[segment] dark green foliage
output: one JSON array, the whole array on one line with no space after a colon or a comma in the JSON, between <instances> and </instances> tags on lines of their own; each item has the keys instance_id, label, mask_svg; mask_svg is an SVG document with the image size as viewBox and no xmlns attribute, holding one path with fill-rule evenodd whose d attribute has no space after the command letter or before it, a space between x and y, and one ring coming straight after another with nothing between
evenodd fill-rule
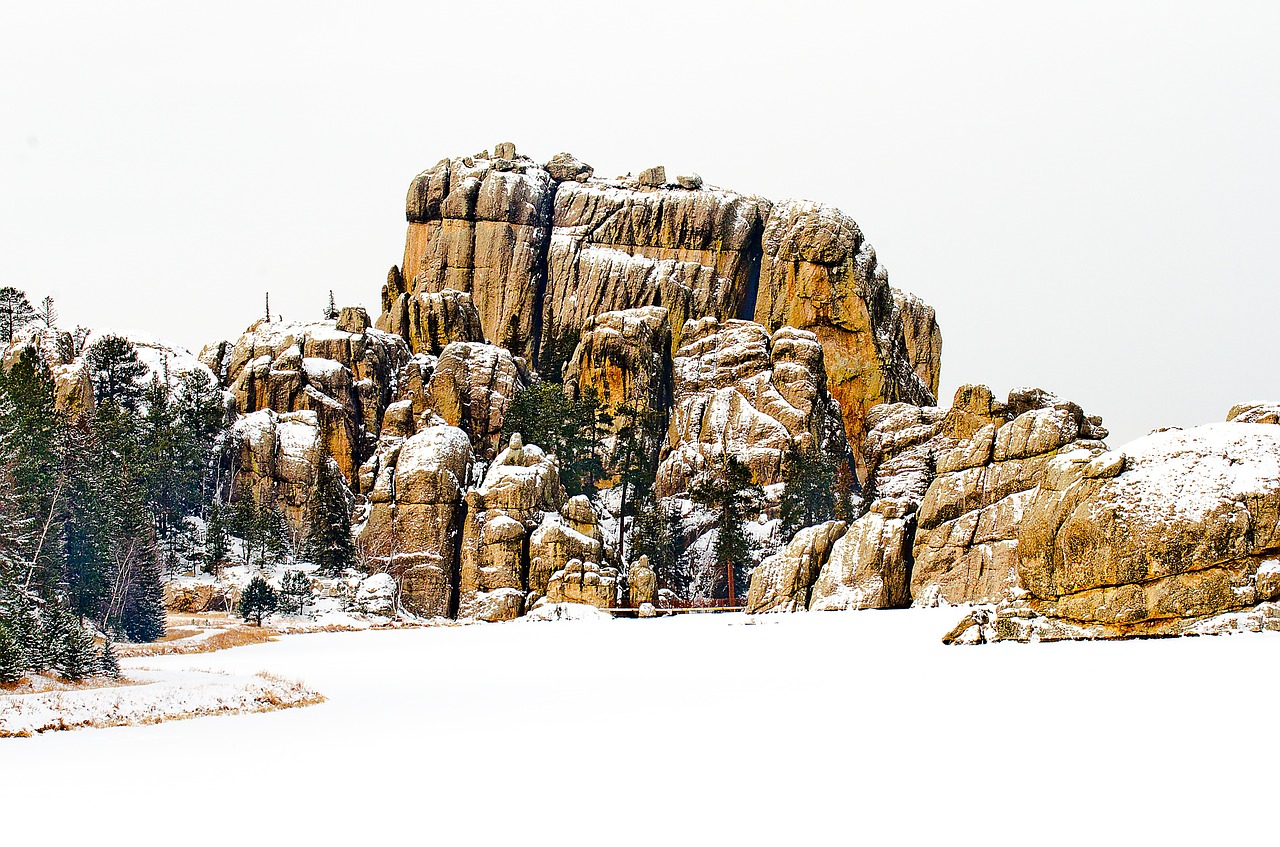
<instances>
[{"instance_id":1,"label":"dark green foliage","mask_svg":"<svg viewBox=\"0 0 1280 847\"><path fill-rule=\"evenodd\" d=\"M316 564L322 573L336 575L356 563L356 550L351 535L350 509L347 488L335 462L330 458L320 463L310 509L309 531L303 550L304 557Z\"/></svg>"},{"instance_id":2,"label":"dark green foliage","mask_svg":"<svg viewBox=\"0 0 1280 847\"><path fill-rule=\"evenodd\" d=\"M750 469L737 456L730 456L721 467L705 474L696 481L690 492L694 501L715 513L717 533L713 549L713 562L717 574L715 597L723 595L733 603L746 592L752 563L750 557L752 546L743 526L758 505L763 492L752 480Z\"/></svg>"},{"instance_id":3,"label":"dark green foliage","mask_svg":"<svg viewBox=\"0 0 1280 847\"><path fill-rule=\"evenodd\" d=\"M261 575L255 575L242 593L237 608L237 612L246 622L253 620L257 626L261 626L263 620L276 610L278 602L276 591Z\"/></svg>"},{"instance_id":4,"label":"dark green foliage","mask_svg":"<svg viewBox=\"0 0 1280 847\"><path fill-rule=\"evenodd\" d=\"M615 420L618 424L609 466L616 476L616 484L620 490L618 535L615 554L618 562L624 561L625 518L636 516L639 503L649 498L656 475L663 431L663 416L661 412L647 408L624 405L618 409Z\"/></svg>"},{"instance_id":5,"label":"dark green foliage","mask_svg":"<svg viewBox=\"0 0 1280 847\"><path fill-rule=\"evenodd\" d=\"M70 681L78 681L93 675L100 667L100 661L94 646L93 639L76 616L64 611L58 611L52 626L57 642L53 667L63 679Z\"/></svg>"},{"instance_id":6,"label":"dark green foliage","mask_svg":"<svg viewBox=\"0 0 1280 847\"><path fill-rule=\"evenodd\" d=\"M6 344L12 343L24 328L33 322L36 316L24 292L10 286L0 287L0 336Z\"/></svg>"},{"instance_id":7,"label":"dark green foliage","mask_svg":"<svg viewBox=\"0 0 1280 847\"><path fill-rule=\"evenodd\" d=\"M126 637L135 642L149 642L163 638L165 631L165 612L162 582L159 565L153 555L144 559L132 571L133 582L125 596L120 616L120 627Z\"/></svg>"},{"instance_id":8,"label":"dark green foliage","mask_svg":"<svg viewBox=\"0 0 1280 847\"><path fill-rule=\"evenodd\" d=\"M228 535L225 516L225 507L215 501L210 507L208 520L206 525L205 548L205 567L208 573L219 574L222 563L226 560L228 552Z\"/></svg>"},{"instance_id":9,"label":"dark green foliage","mask_svg":"<svg viewBox=\"0 0 1280 847\"><path fill-rule=\"evenodd\" d=\"M836 463L825 453L815 447L808 450L794 449L785 456L783 469L784 487L779 513L782 535L785 540L790 540L800 529L834 519L837 497L835 482Z\"/></svg>"},{"instance_id":10,"label":"dark green foliage","mask_svg":"<svg viewBox=\"0 0 1280 847\"><path fill-rule=\"evenodd\" d=\"M835 476L835 492L834 519L848 522L854 520L859 516L856 508L859 502L860 489L853 467L852 460L846 456L836 469Z\"/></svg>"},{"instance_id":11,"label":"dark green foliage","mask_svg":"<svg viewBox=\"0 0 1280 847\"><path fill-rule=\"evenodd\" d=\"M658 587L670 590L681 596L686 596L690 581L689 576L680 565L680 556L683 551L682 523L679 512L675 509L664 506L653 498L649 497L641 501L637 513L632 536L632 562L642 555L647 556L657 579Z\"/></svg>"},{"instance_id":12,"label":"dark green foliage","mask_svg":"<svg viewBox=\"0 0 1280 847\"><path fill-rule=\"evenodd\" d=\"M290 614L301 614L305 612L306 605L311 601L313 592L310 581L302 571L296 570L287 570L282 578L278 599L281 610Z\"/></svg>"},{"instance_id":13,"label":"dark green foliage","mask_svg":"<svg viewBox=\"0 0 1280 847\"><path fill-rule=\"evenodd\" d=\"M290 552L291 531L286 520L273 503L259 504L249 489L243 489L232 508L227 523L228 531L240 538L243 561L247 564L266 561L270 557L280 558Z\"/></svg>"},{"instance_id":14,"label":"dark green foliage","mask_svg":"<svg viewBox=\"0 0 1280 847\"><path fill-rule=\"evenodd\" d=\"M327 320L336 320L339 316L339 311L336 305L333 291L330 289L329 294L328 303L324 310L323 317Z\"/></svg>"},{"instance_id":15,"label":"dark green foliage","mask_svg":"<svg viewBox=\"0 0 1280 847\"><path fill-rule=\"evenodd\" d=\"M565 367L571 360L580 340L581 331L576 329L559 336L549 333L544 336L541 352L538 362L538 371L546 381L558 385L563 382L563 372Z\"/></svg>"},{"instance_id":16,"label":"dark green foliage","mask_svg":"<svg viewBox=\"0 0 1280 847\"><path fill-rule=\"evenodd\" d=\"M20 681L25 675L27 664L26 654L17 636L12 633L4 621L0 619L0 684L11 684Z\"/></svg>"},{"instance_id":17,"label":"dark green foliage","mask_svg":"<svg viewBox=\"0 0 1280 847\"><path fill-rule=\"evenodd\" d=\"M141 362L133 345L124 337L109 335L100 339L88 348L84 357L93 383L96 402L101 403L109 402L129 411L135 411L144 391L140 381L147 375L147 366Z\"/></svg>"},{"instance_id":18,"label":"dark green foliage","mask_svg":"<svg viewBox=\"0 0 1280 847\"><path fill-rule=\"evenodd\" d=\"M557 383L536 382L515 394L504 419L503 440L508 440L513 433L521 433L524 443L538 446L558 459L561 481L570 496L582 494L594 495L598 481L605 475L603 441L611 418L600 410L599 398L592 389L576 399L568 397Z\"/></svg>"},{"instance_id":19,"label":"dark green foliage","mask_svg":"<svg viewBox=\"0 0 1280 847\"><path fill-rule=\"evenodd\" d=\"M114 643L108 638L103 644L99 659L99 668L101 674L113 679L119 679L121 672L117 655L114 647Z\"/></svg>"}]
</instances>

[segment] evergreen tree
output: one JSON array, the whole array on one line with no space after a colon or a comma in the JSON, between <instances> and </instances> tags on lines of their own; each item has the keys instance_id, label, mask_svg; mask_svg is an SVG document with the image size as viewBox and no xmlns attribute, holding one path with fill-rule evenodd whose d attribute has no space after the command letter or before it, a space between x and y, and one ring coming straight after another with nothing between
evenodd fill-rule
<instances>
[{"instance_id":1,"label":"evergreen tree","mask_svg":"<svg viewBox=\"0 0 1280 847\"><path fill-rule=\"evenodd\" d=\"M520 432L525 444L533 444L556 456L559 463L560 479L570 496L582 494L594 495L598 481L604 477L604 441L610 417L601 410L598 396L593 388L576 399L567 397L560 386L549 382L535 382L515 395L504 419L503 440L508 440L513 433Z\"/></svg>"},{"instance_id":2,"label":"evergreen tree","mask_svg":"<svg viewBox=\"0 0 1280 847\"><path fill-rule=\"evenodd\" d=\"M32 308L24 292L12 286L0 287L0 336L6 344L11 344L19 335L35 318L35 312Z\"/></svg>"},{"instance_id":3,"label":"evergreen tree","mask_svg":"<svg viewBox=\"0 0 1280 847\"><path fill-rule=\"evenodd\" d=\"M103 645L99 659L99 668L101 674L112 679L118 679L122 675L114 645L111 639L107 638Z\"/></svg>"},{"instance_id":4,"label":"evergreen tree","mask_svg":"<svg viewBox=\"0 0 1280 847\"><path fill-rule=\"evenodd\" d=\"M859 500L860 490L851 460L847 455L836 468L834 515L835 519L849 522L855 520L859 516L856 508Z\"/></svg>"},{"instance_id":5,"label":"evergreen tree","mask_svg":"<svg viewBox=\"0 0 1280 847\"><path fill-rule=\"evenodd\" d=\"M217 575L228 553L228 538L223 506L215 501L210 507L209 516L206 527L205 546L205 558L207 571Z\"/></svg>"},{"instance_id":6,"label":"evergreen tree","mask_svg":"<svg viewBox=\"0 0 1280 847\"><path fill-rule=\"evenodd\" d=\"M260 575L254 575L241 595L237 608L237 612L246 622L253 620L257 626L261 626L263 620L276 610L278 601L276 592L268 582Z\"/></svg>"},{"instance_id":7,"label":"evergreen tree","mask_svg":"<svg viewBox=\"0 0 1280 847\"><path fill-rule=\"evenodd\" d=\"M52 329L56 328L59 315L55 307L53 296L45 296L35 311L35 319L39 322L47 329Z\"/></svg>"},{"instance_id":8,"label":"evergreen tree","mask_svg":"<svg viewBox=\"0 0 1280 847\"><path fill-rule=\"evenodd\" d=\"M18 637L9 629L4 620L0 618L0 684L13 684L23 679L26 673L27 665L26 653Z\"/></svg>"},{"instance_id":9,"label":"evergreen tree","mask_svg":"<svg viewBox=\"0 0 1280 847\"><path fill-rule=\"evenodd\" d=\"M252 563L252 555L256 547L262 523L257 502L250 490L246 486L240 492L232 506L227 526L231 533L239 538L241 542L242 561L247 565Z\"/></svg>"},{"instance_id":10,"label":"evergreen tree","mask_svg":"<svg viewBox=\"0 0 1280 847\"><path fill-rule=\"evenodd\" d=\"M305 608L312 598L312 589L310 581L301 570L287 570L282 578L279 594L279 602L283 611L292 614L301 614L305 612Z\"/></svg>"},{"instance_id":11,"label":"evergreen tree","mask_svg":"<svg viewBox=\"0 0 1280 847\"><path fill-rule=\"evenodd\" d=\"M783 538L789 541L800 529L834 519L836 505L835 464L827 455L817 448L806 449L793 449L785 455L783 468L784 486L779 513Z\"/></svg>"},{"instance_id":12,"label":"evergreen tree","mask_svg":"<svg viewBox=\"0 0 1280 847\"><path fill-rule=\"evenodd\" d=\"M93 675L100 665L94 646L93 640L77 616L59 609L52 627L56 641L54 668L64 680L78 681Z\"/></svg>"},{"instance_id":13,"label":"evergreen tree","mask_svg":"<svg viewBox=\"0 0 1280 847\"><path fill-rule=\"evenodd\" d=\"M93 383L95 397L98 403L111 402L128 411L135 411L143 393L140 381L148 372L146 365L139 359L135 348L127 339L116 335L107 335L95 342L86 350L85 359Z\"/></svg>"},{"instance_id":14,"label":"evergreen tree","mask_svg":"<svg viewBox=\"0 0 1280 847\"><path fill-rule=\"evenodd\" d=\"M557 386L563 382L563 371L572 359L580 340L580 330L574 330L557 335L547 332L544 336L537 367L544 380Z\"/></svg>"},{"instance_id":15,"label":"evergreen tree","mask_svg":"<svg viewBox=\"0 0 1280 847\"><path fill-rule=\"evenodd\" d=\"M718 575L723 575L724 583L717 582L716 594L720 593L719 585L723 584L726 597L733 606L749 583L751 543L745 532L745 523L758 505L763 492L752 480L750 469L737 456L730 456L721 468L705 474L696 481L691 491L694 501L715 512L717 533L713 549L713 561Z\"/></svg>"},{"instance_id":16,"label":"evergreen tree","mask_svg":"<svg viewBox=\"0 0 1280 847\"><path fill-rule=\"evenodd\" d=\"M616 558L619 563L625 561L625 534L626 518L637 514L636 504L648 497L656 477L662 431L662 414L649 408L624 405L618 409L616 419L619 423L614 441L611 464L616 476L620 496Z\"/></svg>"},{"instance_id":17,"label":"evergreen tree","mask_svg":"<svg viewBox=\"0 0 1280 847\"><path fill-rule=\"evenodd\" d=\"M336 305L333 290L329 291L328 303L324 311L324 318L327 320L336 320L339 316L339 311Z\"/></svg>"},{"instance_id":18,"label":"evergreen tree","mask_svg":"<svg viewBox=\"0 0 1280 847\"><path fill-rule=\"evenodd\" d=\"M318 566L322 573L337 574L346 568L353 566L356 560L356 551L351 535L350 513L347 498L347 490L335 462L330 457L320 464L309 515L309 530L304 547L304 556Z\"/></svg>"},{"instance_id":19,"label":"evergreen tree","mask_svg":"<svg viewBox=\"0 0 1280 847\"><path fill-rule=\"evenodd\" d=\"M682 552L682 530L680 514L675 508L664 506L651 496L642 500L638 509L632 535L632 562L642 555L648 556L650 565L656 576L659 588L664 588L683 596L688 592L689 577L680 566L680 556Z\"/></svg>"}]
</instances>

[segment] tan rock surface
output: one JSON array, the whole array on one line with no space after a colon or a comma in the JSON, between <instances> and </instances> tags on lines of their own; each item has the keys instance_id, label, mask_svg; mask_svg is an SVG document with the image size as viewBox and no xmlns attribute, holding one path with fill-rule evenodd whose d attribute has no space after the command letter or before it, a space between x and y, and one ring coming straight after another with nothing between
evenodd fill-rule
<instances>
[{"instance_id":1,"label":"tan rock surface","mask_svg":"<svg viewBox=\"0 0 1280 847\"><path fill-rule=\"evenodd\" d=\"M722 319L736 317L754 278L758 261L759 239L769 204L761 198L717 189L696 190L643 190L622 183L595 181L588 183L562 183L555 193L552 234L548 258L549 276L543 314L543 349L577 332L589 318L607 312L659 305L668 309L674 350L686 320L710 315Z\"/></svg>"},{"instance_id":2,"label":"tan rock surface","mask_svg":"<svg viewBox=\"0 0 1280 847\"><path fill-rule=\"evenodd\" d=\"M506 412L514 395L527 384L529 378L521 362L506 349L488 344L468 342L453 342L444 348L424 389L423 407L440 416L446 423L462 428L471 439L478 456L488 459L496 454Z\"/></svg>"},{"instance_id":3,"label":"tan rock surface","mask_svg":"<svg viewBox=\"0 0 1280 847\"><path fill-rule=\"evenodd\" d=\"M320 463L327 456L317 413L308 410L286 413L266 409L241 416L230 429L228 440L235 450L237 474L234 485L237 494L248 489L260 503L273 503L296 530L305 526L307 506Z\"/></svg>"},{"instance_id":4,"label":"tan rock surface","mask_svg":"<svg viewBox=\"0 0 1280 847\"><path fill-rule=\"evenodd\" d=\"M424 429L385 453L383 469L372 492L369 517L359 539L366 553L400 580L401 603L411 612L425 617L450 616L457 608L456 590L464 490L469 481L474 457L466 434L456 427L440 425Z\"/></svg>"},{"instance_id":5,"label":"tan rock surface","mask_svg":"<svg viewBox=\"0 0 1280 847\"><path fill-rule=\"evenodd\" d=\"M441 291L412 294L404 291L397 293L392 301L384 304L384 313L378 320L378 329L403 337L412 352L438 355L451 343L457 341L483 342L485 337L478 312L470 294L449 289Z\"/></svg>"},{"instance_id":6,"label":"tan rock surface","mask_svg":"<svg viewBox=\"0 0 1280 847\"><path fill-rule=\"evenodd\" d=\"M842 521L831 521L800 530L782 550L766 559L752 572L746 607L747 613L784 612L802 611L808 607L810 589L827 561L833 547L845 532L847 524Z\"/></svg>"},{"instance_id":7,"label":"tan rock surface","mask_svg":"<svg viewBox=\"0 0 1280 847\"><path fill-rule=\"evenodd\" d=\"M835 542L812 587L808 608L812 611L901 608L910 604L909 582L911 569L909 547L912 517L900 515L900 510L885 507L893 501L881 500L869 512L849 525L848 530Z\"/></svg>"},{"instance_id":8,"label":"tan rock surface","mask_svg":"<svg viewBox=\"0 0 1280 847\"><path fill-rule=\"evenodd\" d=\"M865 433L864 420L868 409L883 402L903 401L927 407L935 401L927 381L922 381L907 350L902 311L895 307L894 293L888 284L888 275L854 221L835 208L805 201L788 201L772 206L765 226L759 288L755 306L755 320L771 329L788 326L814 331L825 352L828 388L841 405L846 431L862 471L865 467L860 448Z\"/></svg>"},{"instance_id":9,"label":"tan rock surface","mask_svg":"<svg viewBox=\"0 0 1280 847\"><path fill-rule=\"evenodd\" d=\"M601 608L614 608L617 604L618 571L611 567L602 567L591 561L584 562L574 559L566 564L565 568L552 574L547 586L547 601L551 603L582 603Z\"/></svg>"},{"instance_id":10,"label":"tan rock surface","mask_svg":"<svg viewBox=\"0 0 1280 847\"><path fill-rule=\"evenodd\" d=\"M795 443L807 441L841 457L847 449L838 408L826 391L823 366L823 350L812 334L784 327L771 336L760 324L738 320L720 321L710 317L686 324L681 347L673 362L673 415L654 490L662 497L684 492L697 474L734 454L745 460L758 484L767 485L781 481L783 455Z\"/></svg>"},{"instance_id":11,"label":"tan rock surface","mask_svg":"<svg viewBox=\"0 0 1280 847\"><path fill-rule=\"evenodd\" d=\"M665 411L669 403L670 387L669 351L671 330L666 309L659 307L643 308L607 313L588 319L582 330L581 339L565 373L565 390L575 397L594 389L604 410L615 416L620 406Z\"/></svg>"},{"instance_id":12,"label":"tan rock surface","mask_svg":"<svg viewBox=\"0 0 1280 847\"><path fill-rule=\"evenodd\" d=\"M443 161L415 178L407 194L406 215L409 222L401 277L407 294L413 296L451 289L472 294L486 339L530 359L535 345L534 323L538 308L537 297L543 283L543 260L550 231L551 204L555 183L548 171L522 157L513 160L466 157ZM388 291L383 300L397 300L399 292Z\"/></svg>"},{"instance_id":13,"label":"tan rock surface","mask_svg":"<svg viewBox=\"0 0 1280 847\"><path fill-rule=\"evenodd\" d=\"M1280 549L1280 430L1271 425L1226 423L1156 433L1124 446L1122 464L1093 460L1082 454L1067 454L1054 462L1028 508L1020 529L1018 572L1031 612L1066 625L1087 627L1091 637L1175 634L1186 630L1190 622L1279 600L1276 559ZM1015 608L1001 617L1020 618Z\"/></svg>"}]
</instances>

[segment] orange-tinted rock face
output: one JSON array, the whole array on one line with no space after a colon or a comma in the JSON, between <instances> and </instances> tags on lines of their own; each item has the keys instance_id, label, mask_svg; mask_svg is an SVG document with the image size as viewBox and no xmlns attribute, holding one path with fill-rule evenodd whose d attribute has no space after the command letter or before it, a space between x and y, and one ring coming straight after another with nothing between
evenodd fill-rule
<instances>
[{"instance_id":1,"label":"orange-tinted rock face","mask_svg":"<svg viewBox=\"0 0 1280 847\"><path fill-rule=\"evenodd\" d=\"M895 309L893 289L889 288L887 274L855 222L834 208L803 201L789 201L773 206L764 231L760 284L755 307L755 320L771 329L789 325L814 332L825 351L828 390L840 403L850 444L860 445L865 434L866 411L878 403L902 401L931 406L936 401L928 384L919 377L907 349L900 310ZM865 476L865 458L854 448L861 475Z\"/></svg>"}]
</instances>

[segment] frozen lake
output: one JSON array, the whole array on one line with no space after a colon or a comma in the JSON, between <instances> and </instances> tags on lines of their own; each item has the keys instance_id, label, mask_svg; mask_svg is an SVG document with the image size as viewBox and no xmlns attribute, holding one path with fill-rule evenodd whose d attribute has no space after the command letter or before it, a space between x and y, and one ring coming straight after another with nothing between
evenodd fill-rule
<instances>
[{"instance_id":1,"label":"frozen lake","mask_svg":"<svg viewBox=\"0 0 1280 847\"><path fill-rule=\"evenodd\" d=\"M93 832L106 820L138 844L326 843L555 843L1100 843L1129 840L1212 843L1232 835L1264 840L1276 790L1272 750L1259 742L1277 700L1280 636L1254 635L1138 642L944 647L938 639L963 612L946 609L767 616L750 624L742 615L493 625L289 636L272 643L209 654L132 660L125 667L208 668L247 674L262 670L301 680L330 699L321 705L265 714L203 718L154 726L87 730L0 741L0 797L10 835L58 832L60 843L98 843Z\"/></svg>"}]
</instances>

